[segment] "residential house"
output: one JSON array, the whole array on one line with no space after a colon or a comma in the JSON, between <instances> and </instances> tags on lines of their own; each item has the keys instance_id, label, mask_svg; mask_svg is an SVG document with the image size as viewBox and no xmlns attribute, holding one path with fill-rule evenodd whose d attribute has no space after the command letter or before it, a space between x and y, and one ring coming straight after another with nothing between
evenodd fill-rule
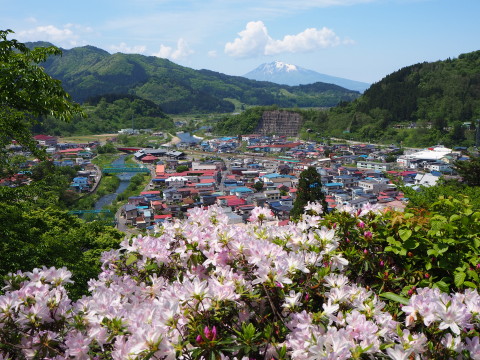
<instances>
[{"instance_id":1,"label":"residential house","mask_svg":"<svg viewBox=\"0 0 480 360\"><path fill-rule=\"evenodd\" d=\"M422 174L423 173L419 173L415 176L414 181L414 185L432 186L436 185L437 181L439 180L439 176L434 175L430 173L426 173Z\"/></svg>"},{"instance_id":2,"label":"residential house","mask_svg":"<svg viewBox=\"0 0 480 360\"><path fill-rule=\"evenodd\" d=\"M182 194L175 188L168 188L163 191L163 197L165 201L169 204L174 204L172 203L178 202L182 200Z\"/></svg>"},{"instance_id":3,"label":"residential house","mask_svg":"<svg viewBox=\"0 0 480 360\"><path fill-rule=\"evenodd\" d=\"M166 179L165 182L168 187L178 188L183 187L187 184L188 180L186 177L174 176L173 176Z\"/></svg>"},{"instance_id":4,"label":"residential house","mask_svg":"<svg viewBox=\"0 0 480 360\"><path fill-rule=\"evenodd\" d=\"M380 182L373 180L362 180L358 182L358 186L362 188L366 194L367 193L377 194L389 188L389 184L388 184L384 182Z\"/></svg>"},{"instance_id":5,"label":"residential house","mask_svg":"<svg viewBox=\"0 0 480 360\"><path fill-rule=\"evenodd\" d=\"M393 165L392 163L368 162L370 161L358 161L357 164L357 168L360 169L369 169L383 171L388 171L392 169Z\"/></svg>"},{"instance_id":6,"label":"residential house","mask_svg":"<svg viewBox=\"0 0 480 360\"><path fill-rule=\"evenodd\" d=\"M275 190L268 190L263 192L263 193L267 200L280 200L281 196L281 194L279 190L277 189Z\"/></svg>"}]
</instances>

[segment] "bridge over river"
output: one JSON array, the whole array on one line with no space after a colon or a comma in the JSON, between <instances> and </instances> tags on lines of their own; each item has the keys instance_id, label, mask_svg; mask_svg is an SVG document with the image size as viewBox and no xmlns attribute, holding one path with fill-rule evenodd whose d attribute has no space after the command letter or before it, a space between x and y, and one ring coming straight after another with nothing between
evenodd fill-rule
<instances>
[{"instance_id":1,"label":"bridge over river","mask_svg":"<svg viewBox=\"0 0 480 360\"><path fill-rule=\"evenodd\" d=\"M141 165L135 164L120 164L116 165L112 164L102 169L104 170L101 171L105 174L120 173L150 173L150 170L146 167Z\"/></svg>"}]
</instances>

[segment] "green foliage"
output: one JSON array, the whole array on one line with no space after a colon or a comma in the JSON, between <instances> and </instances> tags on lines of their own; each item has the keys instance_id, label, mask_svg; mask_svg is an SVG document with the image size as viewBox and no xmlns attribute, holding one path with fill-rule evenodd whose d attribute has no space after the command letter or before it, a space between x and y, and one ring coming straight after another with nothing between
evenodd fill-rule
<instances>
[{"instance_id":1,"label":"green foliage","mask_svg":"<svg viewBox=\"0 0 480 360\"><path fill-rule=\"evenodd\" d=\"M35 132L40 133L45 133L61 135L111 133L126 128L161 130L170 130L174 129L174 122L162 110L159 105L152 102L133 95L110 95L112 94L89 98L84 105L84 110L88 118L76 117L69 123L61 122L50 117L46 118L42 123L34 128Z\"/></svg>"},{"instance_id":2,"label":"green foliage","mask_svg":"<svg viewBox=\"0 0 480 360\"><path fill-rule=\"evenodd\" d=\"M45 73L44 69L37 65L52 55L60 55L61 51L53 46L29 50L24 44L14 40L8 40L7 37L13 32L9 30L0 30L0 126L2 130L0 137L0 172L4 170L8 159L5 148L13 139L33 153L37 157L45 158L46 154L38 149L31 135L31 128L40 116L49 115L62 121L70 120L76 115L81 115L82 111L78 105L71 102L70 97L62 88L60 81L54 79Z\"/></svg>"},{"instance_id":3,"label":"green foliage","mask_svg":"<svg viewBox=\"0 0 480 360\"><path fill-rule=\"evenodd\" d=\"M304 208L308 202L317 202L322 204L323 210L326 211L327 207L325 200L325 196L322 190L322 184L320 175L314 167L309 167L300 174L297 190L297 194L290 216L294 219L298 219L300 215L304 213Z\"/></svg>"},{"instance_id":4,"label":"green foliage","mask_svg":"<svg viewBox=\"0 0 480 360\"><path fill-rule=\"evenodd\" d=\"M258 181L256 182L255 182L253 186L256 192L261 192L263 190L264 186L264 182L262 181Z\"/></svg>"},{"instance_id":5,"label":"green foliage","mask_svg":"<svg viewBox=\"0 0 480 360\"><path fill-rule=\"evenodd\" d=\"M1 187L0 192L0 220L3 225L0 230L2 261L0 265L0 278L18 270L30 271L37 267L48 266L61 267L65 266L73 272L73 278L75 282L70 288L75 299L87 293L87 283L89 279L97 276L100 271L100 254L104 251L117 247L123 235L115 229L100 222L86 223L74 216L70 215L65 211L54 207L54 203L49 206L46 198L42 198L43 194L35 186L31 188L11 189Z\"/></svg>"},{"instance_id":6,"label":"green foliage","mask_svg":"<svg viewBox=\"0 0 480 360\"><path fill-rule=\"evenodd\" d=\"M358 99L350 104L342 104L329 112L326 129L331 135L340 136L344 130L349 130L352 139L401 143L408 146L423 146L440 143L450 146L468 146L474 144L474 128L462 125L466 122L474 122L480 115L480 60L477 52L462 54L457 59L417 64L400 69L374 84ZM394 129L393 125L401 125L406 129ZM417 128L411 129L406 128L413 122Z\"/></svg>"},{"instance_id":7,"label":"green foliage","mask_svg":"<svg viewBox=\"0 0 480 360\"><path fill-rule=\"evenodd\" d=\"M462 161L456 161L454 164L454 169L462 178L465 183L469 186L473 186L477 187L480 186L480 157L471 155L470 160Z\"/></svg>"},{"instance_id":8,"label":"green foliage","mask_svg":"<svg viewBox=\"0 0 480 360\"><path fill-rule=\"evenodd\" d=\"M113 153L117 153L117 150L115 146L110 142L109 142L104 145L96 147L98 155L99 154Z\"/></svg>"},{"instance_id":9,"label":"green foliage","mask_svg":"<svg viewBox=\"0 0 480 360\"><path fill-rule=\"evenodd\" d=\"M213 131L218 134L225 135L233 135L250 134L255 132L262 117L263 111L270 111L279 109L277 106L271 106L269 107L257 107L251 108L247 110L240 114L226 116L214 125Z\"/></svg>"},{"instance_id":10,"label":"green foliage","mask_svg":"<svg viewBox=\"0 0 480 360\"><path fill-rule=\"evenodd\" d=\"M184 172L189 170L189 167L186 165L178 165L175 170L175 171L179 173Z\"/></svg>"},{"instance_id":11,"label":"green foliage","mask_svg":"<svg viewBox=\"0 0 480 360\"><path fill-rule=\"evenodd\" d=\"M443 291L458 291L468 287L477 288L479 281L480 211L473 209L468 197L446 198L441 196L426 209L410 206L403 212L390 211L384 214L371 212L361 217L353 217L346 213L337 212L327 215L322 224L335 227L340 238L340 249L349 262L348 273L351 280L362 283L384 294L386 298L397 301L389 293L405 296L410 295L415 287L438 287Z\"/></svg>"},{"instance_id":12,"label":"green foliage","mask_svg":"<svg viewBox=\"0 0 480 360\"><path fill-rule=\"evenodd\" d=\"M288 86L250 80L242 77L230 76L207 70L195 70L177 65L166 59L130 54L115 54L111 55L104 51L90 46L86 46L65 50L62 59L49 59L43 64L48 74L61 80L67 90L75 100L82 102L93 96L108 94L132 94L151 101L161 106L164 111L171 114L186 113L204 113L208 112L229 113L235 111L235 104L258 105L271 105L276 104L283 107L317 107L332 106L343 100L349 101L358 97L360 93L329 84L320 83L298 86Z\"/></svg>"}]
</instances>

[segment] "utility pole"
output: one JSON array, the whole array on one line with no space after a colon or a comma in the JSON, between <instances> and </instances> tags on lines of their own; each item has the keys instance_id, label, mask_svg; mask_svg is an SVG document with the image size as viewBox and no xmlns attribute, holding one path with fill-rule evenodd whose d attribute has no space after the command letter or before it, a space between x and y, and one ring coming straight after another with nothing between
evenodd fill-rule
<instances>
[{"instance_id":1,"label":"utility pole","mask_svg":"<svg viewBox=\"0 0 480 360\"><path fill-rule=\"evenodd\" d=\"M477 119L476 122L476 140L475 144L477 148L477 150L480 146L480 119Z\"/></svg>"}]
</instances>

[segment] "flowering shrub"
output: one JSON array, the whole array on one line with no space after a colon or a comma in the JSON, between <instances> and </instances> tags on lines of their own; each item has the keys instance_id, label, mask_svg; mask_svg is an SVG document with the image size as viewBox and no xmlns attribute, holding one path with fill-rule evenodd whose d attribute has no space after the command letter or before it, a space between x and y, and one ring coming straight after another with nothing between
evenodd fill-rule
<instances>
[{"instance_id":1,"label":"flowering shrub","mask_svg":"<svg viewBox=\"0 0 480 360\"><path fill-rule=\"evenodd\" d=\"M279 227L275 221L266 222L272 214L256 209L249 225L229 226L221 209L213 206L206 210L192 209L187 221L167 223L153 236L124 239L120 249L103 253L101 274L89 283L91 294L72 303L64 287L71 279L67 269L44 268L10 275L5 288L6 294L0 297L0 359L277 359L424 358L451 358L480 359L479 323L480 297L475 289L449 295L437 289L418 288L404 304L402 311L388 312L385 300L361 284L352 283L345 274L350 265L340 249L339 230L319 225L323 222L318 213L313 203L300 222ZM358 222L358 217L343 213L344 217ZM366 229L359 225L366 240L370 238Z\"/></svg>"},{"instance_id":2,"label":"flowering shrub","mask_svg":"<svg viewBox=\"0 0 480 360\"><path fill-rule=\"evenodd\" d=\"M446 292L468 288L477 288L480 284L479 278L480 264L479 252L480 246L480 212L473 210L468 198L458 199L440 197L437 201L431 204L428 210L423 209L407 208L405 212L383 212L373 205L358 211L346 208L326 216L321 223L330 228L335 228L343 256L350 262L347 274L351 280L372 288L380 292L392 292L409 296L419 287L437 287Z\"/></svg>"}]
</instances>

